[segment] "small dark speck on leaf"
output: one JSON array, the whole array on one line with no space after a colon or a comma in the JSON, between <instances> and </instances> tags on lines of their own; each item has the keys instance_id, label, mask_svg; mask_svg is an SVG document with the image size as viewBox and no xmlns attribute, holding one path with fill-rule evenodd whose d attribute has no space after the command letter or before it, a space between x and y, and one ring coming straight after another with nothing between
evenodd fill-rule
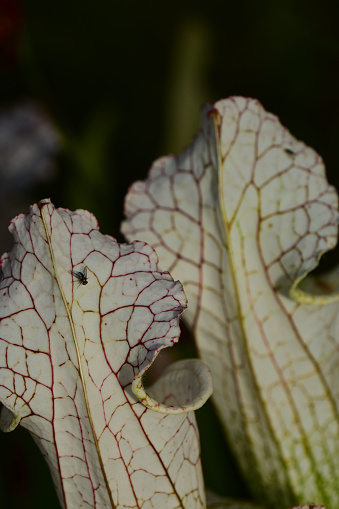
<instances>
[{"instance_id":1,"label":"small dark speck on leaf","mask_svg":"<svg viewBox=\"0 0 339 509\"><path fill-rule=\"evenodd\" d=\"M284 150L287 154L292 155L296 155L295 152L288 148L284 148Z\"/></svg>"}]
</instances>

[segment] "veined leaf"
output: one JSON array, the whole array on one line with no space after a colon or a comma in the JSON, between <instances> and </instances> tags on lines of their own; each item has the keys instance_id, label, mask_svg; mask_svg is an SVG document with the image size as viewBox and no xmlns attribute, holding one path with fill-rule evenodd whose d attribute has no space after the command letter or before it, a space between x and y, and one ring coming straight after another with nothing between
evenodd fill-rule
<instances>
[{"instance_id":1,"label":"veined leaf","mask_svg":"<svg viewBox=\"0 0 339 509\"><path fill-rule=\"evenodd\" d=\"M162 265L183 283L190 304L184 317L193 328L201 357L211 369L214 382L214 400L234 452L256 498L268 506L281 509L310 499L331 507L339 507L339 428L338 409L339 383L337 373L339 362L339 310L338 295L321 295L316 281L301 291L299 283L316 266L321 254L336 245L338 217L337 192L328 184L321 157L289 133L274 115L267 113L257 101L238 97L218 102L205 111L200 132L189 147L176 157L164 157L155 162L145 182L136 182L131 188L125 202L127 220L122 227L126 237L145 240L156 249ZM312 287L313 295L304 291Z\"/></svg>"},{"instance_id":2,"label":"veined leaf","mask_svg":"<svg viewBox=\"0 0 339 509\"><path fill-rule=\"evenodd\" d=\"M1 258L2 279L0 285L0 400L3 404L0 424L3 431L11 431L19 422L31 432L47 460L62 506L69 508L190 508L205 507L204 490L200 462L199 440L193 410L202 405L212 391L209 372L199 360L184 361L171 367L146 394L141 378L161 349L173 345L179 337L179 315L186 306L186 299L180 283L173 280L169 273L159 271L154 250L142 242L119 245L114 238L100 234L95 218L85 210L71 212L65 209L56 209L47 199L32 207L30 214L18 216L10 225L15 244L13 250ZM133 393L133 383L147 406L143 405ZM83 278L72 275L71 271L83 274Z\"/></svg>"}]
</instances>

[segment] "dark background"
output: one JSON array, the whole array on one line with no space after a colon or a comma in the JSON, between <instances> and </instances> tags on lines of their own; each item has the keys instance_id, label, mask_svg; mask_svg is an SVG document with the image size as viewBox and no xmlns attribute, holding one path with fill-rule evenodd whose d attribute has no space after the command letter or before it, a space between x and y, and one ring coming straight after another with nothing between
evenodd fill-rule
<instances>
[{"instance_id":1,"label":"dark background","mask_svg":"<svg viewBox=\"0 0 339 509\"><path fill-rule=\"evenodd\" d=\"M42 198L50 197L56 206L89 209L97 218L103 232L123 240L118 230L123 214L123 200L129 186L134 180L145 178L148 168L156 158L167 153L180 151L190 140L198 128L200 107L204 102L217 100L235 94L258 98L266 109L275 113L294 135L315 148L325 159L329 181L338 186L337 158L339 133L339 64L338 3L307 0L262 1L257 2L172 0L168 3L136 0L103 0L96 2L73 0L28 0L24 1L0 0L0 108L7 108L29 100L42 107L59 133L62 144L55 162L55 174L9 191L1 204L0 252L10 249L11 239L5 228L11 218ZM10 434L0 434L0 508L53 508L58 506L47 468L37 448L28 435L20 427ZM197 411L200 427L205 484L225 495L246 496L246 490L235 469L210 408ZM191 354L189 336L186 332L183 341L183 355ZM336 255L326 255L324 264L335 263Z\"/></svg>"}]
</instances>

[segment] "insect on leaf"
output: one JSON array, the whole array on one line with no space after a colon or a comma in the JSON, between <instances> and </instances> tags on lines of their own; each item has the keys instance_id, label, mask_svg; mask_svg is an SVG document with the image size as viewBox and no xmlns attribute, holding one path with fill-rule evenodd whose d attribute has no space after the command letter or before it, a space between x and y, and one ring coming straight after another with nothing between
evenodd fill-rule
<instances>
[{"instance_id":1,"label":"insect on leaf","mask_svg":"<svg viewBox=\"0 0 339 509\"><path fill-rule=\"evenodd\" d=\"M193 509L205 506L198 434L193 410L202 405L211 393L211 380L207 368L197 359L172 365L146 394L141 378L161 349L171 346L179 340L179 316L186 306L186 299L180 283L158 268L156 252L143 242L119 245L114 238L102 235L95 219L88 211L55 209L48 199L32 206L29 214L19 216L11 222L10 229L14 237L14 249L1 258L0 307L0 399L4 406L0 421L2 431L11 431L19 423L31 432L48 462L62 507L79 508L184 507ZM141 396L143 403L133 393L133 383ZM73 281L73 276L83 285L78 288ZM73 267L81 267L71 274Z\"/></svg>"},{"instance_id":2,"label":"insect on leaf","mask_svg":"<svg viewBox=\"0 0 339 509\"><path fill-rule=\"evenodd\" d=\"M82 271L76 271L72 270L70 271L73 276L75 277L79 284L78 286L82 285L86 285L88 284L87 271L87 267L85 267L80 270Z\"/></svg>"}]
</instances>

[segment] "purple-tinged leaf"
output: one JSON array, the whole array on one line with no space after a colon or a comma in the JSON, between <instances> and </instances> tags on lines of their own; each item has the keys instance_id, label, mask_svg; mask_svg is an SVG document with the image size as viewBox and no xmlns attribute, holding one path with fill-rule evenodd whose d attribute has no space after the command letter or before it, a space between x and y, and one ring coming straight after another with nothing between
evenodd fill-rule
<instances>
[{"instance_id":1,"label":"purple-tinged leaf","mask_svg":"<svg viewBox=\"0 0 339 509\"><path fill-rule=\"evenodd\" d=\"M267 113L256 100L234 97L219 102L205 112L200 132L189 147L176 157L164 157L155 162L145 182L136 182L131 188L125 202L126 220L122 229L128 239L142 239L155 247L162 265L183 283L189 304L184 317L193 328L201 357L211 369L214 382L214 400L234 452L257 500L273 507L287 507L310 498L330 507L339 507L339 419L338 415L339 381L337 374L339 362L339 295L320 295L321 285L305 283L301 280L316 266L322 253L334 247L337 241L338 207L337 192L327 182L323 163L319 155L292 136L273 114ZM323 288L333 289L332 273ZM305 293L311 287L313 294Z\"/></svg>"},{"instance_id":2,"label":"purple-tinged leaf","mask_svg":"<svg viewBox=\"0 0 339 509\"><path fill-rule=\"evenodd\" d=\"M47 199L31 207L30 214L18 216L10 225L15 244L13 250L1 258L2 279L0 285L0 401L4 404L0 424L3 431L11 431L19 422L32 433L48 462L61 504L68 508L192 508L205 507L198 435L193 410L202 405L212 391L209 372L199 360L186 361L170 368L149 391L150 402L157 412L143 405L132 392L133 381L147 403L140 376L151 364L161 349L173 345L179 337L179 315L186 306L186 299L180 283L173 280L169 273L159 271L154 250L142 242L119 245L113 238L100 233L95 219L88 211L56 209ZM86 284L80 284L70 271L86 273Z\"/></svg>"},{"instance_id":3,"label":"purple-tinged leaf","mask_svg":"<svg viewBox=\"0 0 339 509\"><path fill-rule=\"evenodd\" d=\"M48 180L55 174L54 160L60 147L60 137L48 117L38 105L31 103L23 103L11 109L0 109L0 171L1 185L0 192L1 200L18 195L21 191L40 181Z\"/></svg>"}]
</instances>

